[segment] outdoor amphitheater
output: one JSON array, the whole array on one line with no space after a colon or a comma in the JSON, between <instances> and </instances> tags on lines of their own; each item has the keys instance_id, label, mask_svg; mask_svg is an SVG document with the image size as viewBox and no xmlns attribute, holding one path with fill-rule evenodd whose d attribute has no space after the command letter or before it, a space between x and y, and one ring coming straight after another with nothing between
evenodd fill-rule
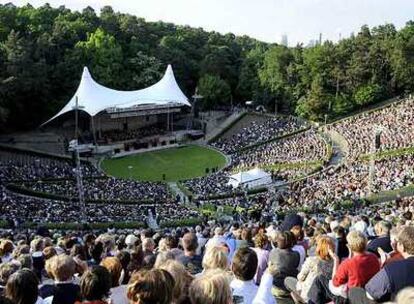
<instances>
[{"instance_id":1,"label":"outdoor amphitheater","mask_svg":"<svg viewBox=\"0 0 414 304\"><path fill-rule=\"evenodd\" d=\"M256 39L161 22L152 22L103 7L99 16L90 6L80 11L46 5L38 7L0 4L0 304L235 304L414 303L414 83L413 22L397 29L391 24L361 27L359 33L333 41L313 40L309 45L262 42Z\"/></svg>"}]
</instances>

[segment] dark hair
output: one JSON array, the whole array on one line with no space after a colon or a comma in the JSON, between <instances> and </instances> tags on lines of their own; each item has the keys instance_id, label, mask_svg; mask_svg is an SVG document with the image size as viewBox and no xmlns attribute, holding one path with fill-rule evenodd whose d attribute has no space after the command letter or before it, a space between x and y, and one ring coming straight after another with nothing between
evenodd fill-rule
<instances>
[{"instance_id":1,"label":"dark hair","mask_svg":"<svg viewBox=\"0 0 414 304\"><path fill-rule=\"evenodd\" d=\"M0 304L13 304L13 302L12 302L8 299L2 296L0 296Z\"/></svg>"},{"instance_id":2,"label":"dark hair","mask_svg":"<svg viewBox=\"0 0 414 304\"><path fill-rule=\"evenodd\" d=\"M129 263L130 263L131 259L131 254L127 251L123 251L125 250L118 252L116 256L120 261L123 268L124 269L126 270Z\"/></svg>"},{"instance_id":3,"label":"dark hair","mask_svg":"<svg viewBox=\"0 0 414 304\"><path fill-rule=\"evenodd\" d=\"M127 289L127 295L129 300L135 302L142 304L152 303L163 304L169 304L172 302L173 292L175 282L173 276L168 271L160 269L154 269L150 270L144 270L134 273L132 276Z\"/></svg>"},{"instance_id":4,"label":"dark hair","mask_svg":"<svg viewBox=\"0 0 414 304\"><path fill-rule=\"evenodd\" d=\"M38 296L38 285L39 281L35 273L28 269L21 269L15 273L10 276L6 285L5 295L9 299L15 304L32 304L36 303Z\"/></svg>"},{"instance_id":5,"label":"dark hair","mask_svg":"<svg viewBox=\"0 0 414 304\"><path fill-rule=\"evenodd\" d=\"M85 249L82 245L78 244L74 244L76 245L73 245L70 251L70 256L75 257L77 257L84 261L87 259L86 256Z\"/></svg>"},{"instance_id":6,"label":"dark hair","mask_svg":"<svg viewBox=\"0 0 414 304\"><path fill-rule=\"evenodd\" d=\"M104 249L104 247L102 242L98 242L93 246L91 247L90 254L93 259L98 263L102 262L101 261L101 257Z\"/></svg>"},{"instance_id":7,"label":"dark hair","mask_svg":"<svg viewBox=\"0 0 414 304\"><path fill-rule=\"evenodd\" d=\"M123 269L124 271L124 278L122 282L121 281L121 285L124 284L128 283L130 276L128 270L128 265L130 264L131 258L131 254L127 251L120 251L116 256L120 261Z\"/></svg>"},{"instance_id":8,"label":"dark hair","mask_svg":"<svg viewBox=\"0 0 414 304\"><path fill-rule=\"evenodd\" d=\"M172 235L171 237L170 235L165 237L165 242L168 248L171 249L176 248L178 244L177 245L177 241Z\"/></svg>"},{"instance_id":9,"label":"dark hair","mask_svg":"<svg viewBox=\"0 0 414 304\"><path fill-rule=\"evenodd\" d=\"M183 238L182 241L182 245L184 249L191 252L196 250L198 246L198 242L197 237L194 233L186 233Z\"/></svg>"},{"instance_id":10,"label":"dark hair","mask_svg":"<svg viewBox=\"0 0 414 304\"><path fill-rule=\"evenodd\" d=\"M232 270L236 278L245 281L252 280L255 276L258 264L258 259L257 255L255 251L247 247L244 247L237 250L233 258L232 266Z\"/></svg>"},{"instance_id":11,"label":"dark hair","mask_svg":"<svg viewBox=\"0 0 414 304\"><path fill-rule=\"evenodd\" d=\"M294 235L292 232L288 231L283 231L285 232L279 232L277 235L276 239L277 243L277 247L280 249L288 249L293 247L295 243L296 240Z\"/></svg>"},{"instance_id":12,"label":"dark hair","mask_svg":"<svg viewBox=\"0 0 414 304\"><path fill-rule=\"evenodd\" d=\"M109 295L110 289L112 285L110 272L105 267L101 266L95 266L90 270L86 271L83 275L80 282L81 295L84 300L91 301L101 300Z\"/></svg>"}]
</instances>

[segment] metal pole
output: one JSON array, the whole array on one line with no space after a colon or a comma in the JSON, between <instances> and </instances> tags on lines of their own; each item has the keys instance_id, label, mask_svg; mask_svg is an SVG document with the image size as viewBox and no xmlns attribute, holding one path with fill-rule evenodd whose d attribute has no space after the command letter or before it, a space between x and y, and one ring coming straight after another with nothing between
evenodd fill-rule
<instances>
[{"instance_id":1,"label":"metal pole","mask_svg":"<svg viewBox=\"0 0 414 304\"><path fill-rule=\"evenodd\" d=\"M96 132L94 122L94 116L91 116L91 120L92 128L93 136L94 144L96 147L97 143L96 136Z\"/></svg>"},{"instance_id":2,"label":"metal pole","mask_svg":"<svg viewBox=\"0 0 414 304\"><path fill-rule=\"evenodd\" d=\"M75 100L75 139L78 140L78 98L76 95Z\"/></svg>"},{"instance_id":3,"label":"metal pole","mask_svg":"<svg viewBox=\"0 0 414 304\"><path fill-rule=\"evenodd\" d=\"M171 112L171 132L175 131L174 130L174 129L173 126L174 128L173 121L173 116L174 112Z\"/></svg>"},{"instance_id":4,"label":"metal pole","mask_svg":"<svg viewBox=\"0 0 414 304\"><path fill-rule=\"evenodd\" d=\"M377 132L379 131L375 131L371 149L370 161L369 166L369 195L372 195L374 191L374 187L375 171L375 160L376 146L376 142Z\"/></svg>"},{"instance_id":5,"label":"metal pole","mask_svg":"<svg viewBox=\"0 0 414 304\"><path fill-rule=\"evenodd\" d=\"M78 197L80 209L82 223L86 223L87 222L86 215L86 207L84 197L84 191L82 177L82 172L80 163L80 159L78 147L76 147L76 179L78 191Z\"/></svg>"},{"instance_id":6,"label":"metal pole","mask_svg":"<svg viewBox=\"0 0 414 304\"><path fill-rule=\"evenodd\" d=\"M169 114L169 103L167 106L167 133L170 129L170 127L169 124L170 126L169 117L170 119Z\"/></svg>"}]
</instances>

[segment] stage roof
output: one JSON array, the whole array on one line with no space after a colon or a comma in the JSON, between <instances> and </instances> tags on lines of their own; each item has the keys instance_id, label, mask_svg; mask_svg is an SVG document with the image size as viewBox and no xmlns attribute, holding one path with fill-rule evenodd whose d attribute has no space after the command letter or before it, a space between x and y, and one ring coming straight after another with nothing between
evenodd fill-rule
<instances>
[{"instance_id":1,"label":"stage roof","mask_svg":"<svg viewBox=\"0 0 414 304\"><path fill-rule=\"evenodd\" d=\"M74 95L68 103L54 116L43 124L45 124L63 114L75 109L76 105L76 98L78 101L78 108L93 117L100 112L110 108L126 108L149 104L160 105L165 105L171 103L179 103L187 106L191 106L188 100L179 87L176 81L171 65L168 65L167 69L163 77L160 81L149 87L144 89L133 91L120 91L108 88L96 82L92 77L87 67L84 67L80 83Z\"/></svg>"}]
</instances>

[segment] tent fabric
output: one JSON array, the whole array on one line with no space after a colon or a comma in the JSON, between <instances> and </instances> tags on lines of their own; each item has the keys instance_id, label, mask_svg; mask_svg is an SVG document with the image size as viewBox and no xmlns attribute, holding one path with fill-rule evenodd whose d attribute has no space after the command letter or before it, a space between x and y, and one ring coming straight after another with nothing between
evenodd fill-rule
<instances>
[{"instance_id":1,"label":"tent fabric","mask_svg":"<svg viewBox=\"0 0 414 304\"><path fill-rule=\"evenodd\" d=\"M231 176L230 176L229 180L228 185L230 185L234 188L236 188L240 186L244 186L250 188L256 187L268 184L272 182L272 179L270 174L259 168L255 168L253 169L248 171L242 172L240 172Z\"/></svg>"},{"instance_id":2,"label":"tent fabric","mask_svg":"<svg viewBox=\"0 0 414 304\"><path fill-rule=\"evenodd\" d=\"M73 110L76 106L76 98L78 101L78 108L93 116L104 110L111 108L125 108L137 106L145 104L163 105L171 103L176 103L191 106L188 100L179 87L176 81L171 65L168 65L167 69L162 79L154 85L144 89L133 91L121 91L108 88L96 82L92 77L87 67L84 67L80 83L74 95L66 105L54 116L43 124L45 124L63 114Z\"/></svg>"}]
</instances>

